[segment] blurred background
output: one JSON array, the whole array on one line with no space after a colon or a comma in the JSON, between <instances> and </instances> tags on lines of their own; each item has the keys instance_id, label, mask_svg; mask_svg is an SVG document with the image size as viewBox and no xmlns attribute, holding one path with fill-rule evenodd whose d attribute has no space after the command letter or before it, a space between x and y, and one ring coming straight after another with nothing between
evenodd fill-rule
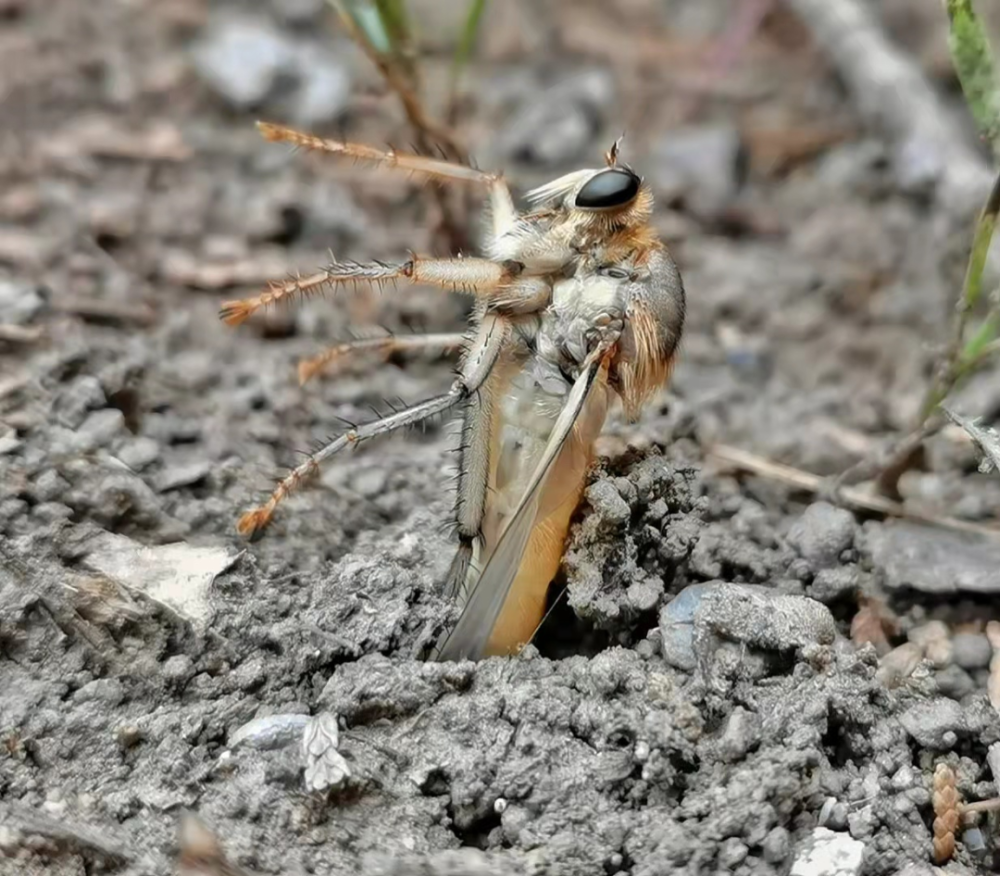
<instances>
[{"instance_id":1,"label":"blurred background","mask_svg":"<svg viewBox=\"0 0 1000 876\"><path fill-rule=\"evenodd\" d=\"M367 362L299 388L295 363L371 325L390 330L448 330L462 324L467 304L424 289L337 294L278 311L233 331L217 321L218 304L294 272L310 273L329 257L398 259L409 250L435 254L475 250L480 233L478 193L420 187L408 179L262 141L252 123L262 118L375 145L438 151L504 170L517 192L579 166L595 165L622 131L624 158L649 180L657 199L656 226L682 266L689 293L690 319L676 380L638 427L611 426L611 434L639 444L685 435L704 448L721 441L822 476L840 473L910 430L938 358L962 281L976 213L989 189L991 153L965 106L948 49L948 18L939 0L860 2L859 64L850 63L851 33L837 35L823 11L842 5L804 0L550 2L435 0L379 3L276 0L272 2L5 0L0 5L0 308L1 524L9 533L41 538L68 516L160 537L229 532L230 520L302 449L389 399L415 400L448 384L443 362ZM441 450L450 439L434 432L426 439L399 436L324 475L326 513L289 514L282 525L305 536L324 535L318 559L339 556L359 529L436 501ZM906 502L973 520L991 517L1000 505L999 480L976 475L977 450L956 428L933 438L924 465L899 482ZM1000 415L1000 379L988 362L963 388L959 408L986 419ZM97 458L107 452L139 477L131 493L104 492ZM871 34L911 76L865 86L884 59L868 49ZM997 34L997 7L980 3L988 30ZM406 458L423 475L397 473Z\"/></svg>"}]
</instances>

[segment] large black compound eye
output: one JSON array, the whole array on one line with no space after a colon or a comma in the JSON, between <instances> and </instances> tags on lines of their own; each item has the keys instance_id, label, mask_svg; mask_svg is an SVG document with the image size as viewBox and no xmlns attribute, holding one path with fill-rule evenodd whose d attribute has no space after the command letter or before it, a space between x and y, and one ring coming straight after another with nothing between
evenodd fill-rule
<instances>
[{"instance_id":1,"label":"large black compound eye","mask_svg":"<svg viewBox=\"0 0 1000 876\"><path fill-rule=\"evenodd\" d=\"M576 196L575 203L577 208L597 210L608 209L624 206L634 200L638 193L640 185L640 178L631 171L623 168L613 168L597 173L583 186Z\"/></svg>"}]
</instances>

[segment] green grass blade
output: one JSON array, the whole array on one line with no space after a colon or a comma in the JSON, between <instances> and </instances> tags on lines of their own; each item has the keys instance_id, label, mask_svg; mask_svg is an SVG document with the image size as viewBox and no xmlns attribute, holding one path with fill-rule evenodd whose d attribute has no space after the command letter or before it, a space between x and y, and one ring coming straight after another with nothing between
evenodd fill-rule
<instances>
[{"instance_id":1,"label":"green grass blade","mask_svg":"<svg viewBox=\"0 0 1000 876\"><path fill-rule=\"evenodd\" d=\"M394 52L400 54L405 54L411 42L411 32L406 8L405 0L374 0L374 5L380 19L382 27Z\"/></svg>"},{"instance_id":2,"label":"green grass blade","mask_svg":"<svg viewBox=\"0 0 1000 876\"><path fill-rule=\"evenodd\" d=\"M1000 211L1000 174L994 181L993 187L980 215L975 232L963 286L963 296L961 307L968 311L975 307L981 297L983 273Z\"/></svg>"},{"instance_id":3,"label":"green grass blade","mask_svg":"<svg viewBox=\"0 0 1000 876\"><path fill-rule=\"evenodd\" d=\"M952 58L968 105L983 136L987 138L996 153L1000 156L1000 82L997 78L991 48L986 33L974 11L972 0L944 0L950 24L948 41Z\"/></svg>"}]
</instances>

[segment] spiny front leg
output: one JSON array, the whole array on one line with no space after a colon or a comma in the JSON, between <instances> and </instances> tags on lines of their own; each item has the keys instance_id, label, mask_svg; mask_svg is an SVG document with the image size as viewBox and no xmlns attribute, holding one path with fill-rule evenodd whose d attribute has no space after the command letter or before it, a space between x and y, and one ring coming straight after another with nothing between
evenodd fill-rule
<instances>
[{"instance_id":1,"label":"spiny front leg","mask_svg":"<svg viewBox=\"0 0 1000 876\"><path fill-rule=\"evenodd\" d=\"M318 294L331 287L347 284L367 284L380 287L388 283L402 282L435 286L449 291L486 297L500 289L511 285L523 267L515 262L500 263L481 258L456 258L440 259L415 256L405 262L397 264L377 262L366 263L334 261L321 271L307 278L295 277L283 283L275 283L266 291L249 298L224 302L219 315L229 325L239 325L259 310L288 300L293 297Z\"/></svg>"},{"instance_id":2,"label":"spiny front leg","mask_svg":"<svg viewBox=\"0 0 1000 876\"><path fill-rule=\"evenodd\" d=\"M511 333L510 323L505 317L498 315L487 315L482 322L459 375L448 392L406 408L378 420L353 428L343 435L320 448L282 479L264 504L245 513L236 526L241 535L257 538L271 520L278 505L303 483L317 473L322 463L345 448L355 446L365 441L420 422L451 409L480 389L491 373Z\"/></svg>"},{"instance_id":3,"label":"spiny front leg","mask_svg":"<svg viewBox=\"0 0 1000 876\"><path fill-rule=\"evenodd\" d=\"M503 186L501 174L485 172L469 166L418 155L398 152L392 149L384 150L361 144L324 138L272 123L258 122L257 127L263 137L270 142L288 142L299 148L335 154L389 168L394 168L441 181L470 182L491 187L499 183Z\"/></svg>"},{"instance_id":4,"label":"spiny front leg","mask_svg":"<svg viewBox=\"0 0 1000 876\"><path fill-rule=\"evenodd\" d=\"M300 362L298 368L299 384L304 384L313 377L340 362L357 355L372 352L379 353L385 360L395 353L428 350L436 350L447 352L461 349L467 341L466 335L459 333L434 333L413 335L389 335L381 337L360 339L335 345L315 356Z\"/></svg>"}]
</instances>

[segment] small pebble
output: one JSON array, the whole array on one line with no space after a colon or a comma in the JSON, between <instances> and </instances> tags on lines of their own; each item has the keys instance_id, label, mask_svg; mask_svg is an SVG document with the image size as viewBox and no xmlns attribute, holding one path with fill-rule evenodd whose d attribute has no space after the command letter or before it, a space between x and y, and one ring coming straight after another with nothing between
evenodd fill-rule
<instances>
[{"instance_id":1,"label":"small pebble","mask_svg":"<svg viewBox=\"0 0 1000 876\"><path fill-rule=\"evenodd\" d=\"M790 850L790 838L788 830L783 827L779 826L772 829L765 838L762 844L763 857L766 862L773 864L779 864L787 858Z\"/></svg>"},{"instance_id":2,"label":"small pebble","mask_svg":"<svg viewBox=\"0 0 1000 876\"><path fill-rule=\"evenodd\" d=\"M958 633L951 638L952 658L955 664L963 669L970 670L985 668L989 665L992 657L992 649L988 640L985 635L968 633Z\"/></svg>"},{"instance_id":3,"label":"small pebble","mask_svg":"<svg viewBox=\"0 0 1000 876\"><path fill-rule=\"evenodd\" d=\"M841 554L853 545L856 528L853 513L826 502L816 502L809 506L802 515L792 526L788 534L788 541L798 552L816 568L821 568L838 565Z\"/></svg>"},{"instance_id":4,"label":"small pebble","mask_svg":"<svg viewBox=\"0 0 1000 876\"><path fill-rule=\"evenodd\" d=\"M730 872L746 860L749 851L747 846L741 841L733 836L724 840L719 848L718 857L718 864Z\"/></svg>"},{"instance_id":5,"label":"small pebble","mask_svg":"<svg viewBox=\"0 0 1000 876\"><path fill-rule=\"evenodd\" d=\"M961 706L953 700L940 697L935 699L921 702L907 709L900 717L900 722L909 735L921 746L938 750L949 750L957 741L957 732L965 732L966 724Z\"/></svg>"},{"instance_id":6,"label":"small pebble","mask_svg":"<svg viewBox=\"0 0 1000 876\"><path fill-rule=\"evenodd\" d=\"M156 461L159 457L161 452L159 443L150 438L142 436L127 440L117 451L117 458L134 471L140 471Z\"/></svg>"},{"instance_id":7,"label":"small pebble","mask_svg":"<svg viewBox=\"0 0 1000 876\"><path fill-rule=\"evenodd\" d=\"M300 741L305 727L310 719L308 715L300 714L278 714L254 719L241 726L228 737L228 748L235 750L243 746L257 750L273 750L282 748Z\"/></svg>"},{"instance_id":8,"label":"small pebble","mask_svg":"<svg viewBox=\"0 0 1000 876\"><path fill-rule=\"evenodd\" d=\"M187 655L174 655L167 659L162 666L162 670L163 677L170 681L177 682L185 681L193 675L194 669L194 665L192 659Z\"/></svg>"},{"instance_id":9,"label":"small pebble","mask_svg":"<svg viewBox=\"0 0 1000 876\"><path fill-rule=\"evenodd\" d=\"M233 15L219 18L209 25L203 38L195 48L193 58L198 75L221 97L236 109L247 110L259 105L270 95L282 75L290 75L295 66L295 45L274 26L261 19Z\"/></svg>"}]
</instances>

